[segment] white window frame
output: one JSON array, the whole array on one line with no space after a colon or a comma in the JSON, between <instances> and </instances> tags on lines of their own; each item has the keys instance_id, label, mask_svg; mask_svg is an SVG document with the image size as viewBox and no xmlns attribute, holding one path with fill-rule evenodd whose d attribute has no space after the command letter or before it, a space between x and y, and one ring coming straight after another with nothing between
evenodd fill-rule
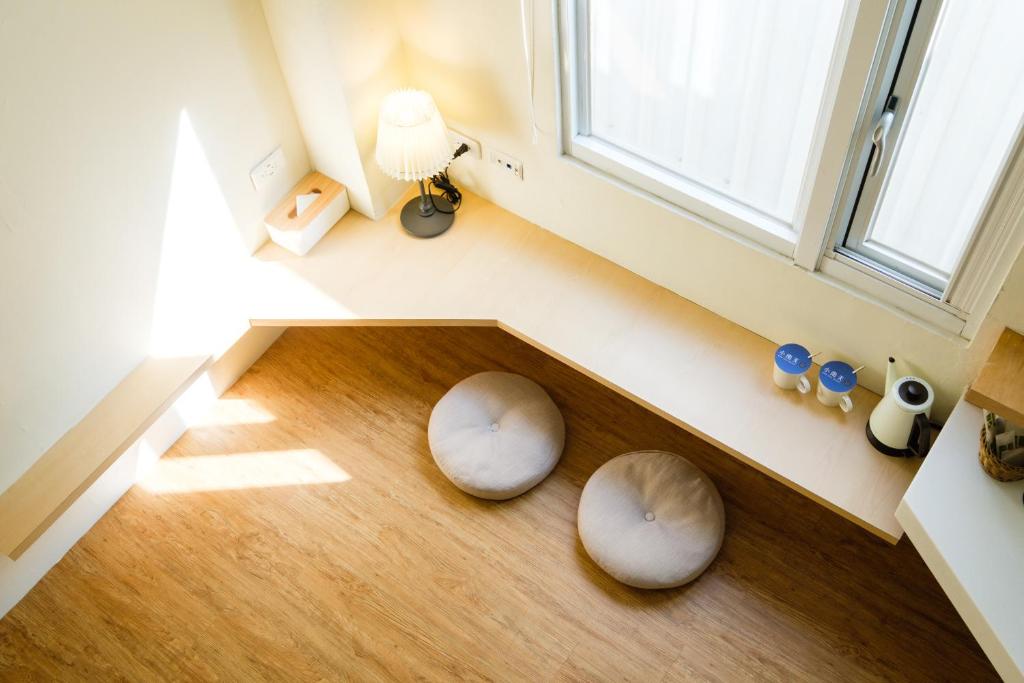
<instances>
[{"instance_id":1,"label":"white window frame","mask_svg":"<svg viewBox=\"0 0 1024 683\"><path fill-rule=\"evenodd\" d=\"M902 38L900 22L908 16L908 0L886 2L846 0L793 222L789 225L586 133L588 117L585 84L587 69L580 67L581 54L587 54L587 0L556 0L554 11L558 30L554 32L557 85L560 153L614 182L621 181L642 194L665 201L718 232L790 259L795 265L841 289L864 296L936 330L969 339L973 337L995 299L1024 241L1024 134L1018 142L994 191L964 258L942 297L937 298L894 273L889 274L835 249L848 201L846 189L860 161L850 154L876 117L877 90L887 85L892 51Z\"/></svg>"},{"instance_id":2,"label":"white window frame","mask_svg":"<svg viewBox=\"0 0 1024 683\"><path fill-rule=\"evenodd\" d=\"M562 154L575 158L604 173L621 179L668 202L786 257L792 257L804 225L816 218L809 210L819 192L833 197L835 182L828 183L829 174L821 172L821 160L826 151L826 128L838 87L849 37L856 14L856 2L847 1L841 14L839 34L826 81L822 104L817 118L792 224L787 223L675 173L598 138L589 136L589 106L585 86L588 70L582 62L587 52L587 0L563 0L558 3L560 36L564 51L559 48L556 54L562 54L561 84ZM841 145L845 156L845 143Z\"/></svg>"},{"instance_id":3,"label":"white window frame","mask_svg":"<svg viewBox=\"0 0 1024 683\"><path fill-rule=\"evenodd\" d=\"M943 292L939 276L921 268L923 276L918 281L898 271L906 265L900 257L879 251L865 239L878 208L879 194L889 175L898 151L882 154L877 175L862 182L867 170L868 160L872 153L871 136L874 126L889 98L888 87L895 78L895 71L901 61L899 81L914 88L919 84L925 56L939 16L940 4L937 0L904 0L892 3L895 12L885 43L876 60L878 67L864 99L860 124L853 140L832 226L835 245L832 256L854 266L866 266L869 270L880 269L894 280L941 301ZM897 141L912 109L912 93L896 90L892 93L899 101L888 137ZM848 248L839 244L844 238L853 244ZM913 36L908 40L908 34L912 21L914 25ZM858 196L863 209L855 211ZM907 46L904 56L899 55L905 42ZM914 5L920 6L914 19Z\"/></svg>"}]
</instances>

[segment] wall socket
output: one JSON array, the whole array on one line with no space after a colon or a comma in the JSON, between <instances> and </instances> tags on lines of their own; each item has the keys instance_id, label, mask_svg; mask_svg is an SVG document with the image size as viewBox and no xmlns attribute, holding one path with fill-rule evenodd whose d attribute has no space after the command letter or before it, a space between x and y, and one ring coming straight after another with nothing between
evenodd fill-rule
<instances>
[{"instance_id":1,"label":"wall socket","mask_svg":"<svg viewBox=\"0 0 1024 683\"><path fill-rule=\"evenodd\" d=\"M449 138L457 149L463 143L469 147L469 151L462 156L478 159L481 159L481 148L478 141L463 134L455 130L449 129L448 134Z\"/></svg>"},{"instance_id":2,"label":"wall socket","mask_svg":"<svg viewBox=\"0 0 1024 683\"><path fill-rule=\"evenodd\" d=\"M507 154L491 149L493 150L489 150L488 158L489 162L503 169L520 180L523 180L523 165L521 161Z\"/></svg>"},{"instance_id":3,"label":"wall socket","mask_svg":"<svg viewBox=\"0 0 1024 683\"><path fill-rule=\"evenodd\" d=\"M284 154L280 146L264 159L251 171L250 176L254 188L259 191L275 180L280 174L284 172L286 161Z\"/></svg>"}]
</instances>

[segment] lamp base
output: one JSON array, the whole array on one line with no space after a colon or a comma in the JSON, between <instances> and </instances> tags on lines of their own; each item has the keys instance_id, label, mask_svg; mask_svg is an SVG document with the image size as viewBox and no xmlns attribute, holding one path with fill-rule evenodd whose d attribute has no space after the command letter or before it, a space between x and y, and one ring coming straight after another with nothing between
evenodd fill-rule
<instances>
[{"instance_id":1,"label":"lamp base","mask_svg":"<svg viewBox=\"0 0 1024 683\"><path fill-rule=\"evenodd\" d=\"M454 218L454 213L442 213L452 211L452 204L442 196L432 195L433 206L439 209L426 216L422 215L420 211L421 196L416 196L409 200L402 208L400 218L404 229L411 235L422 238L428 238L435 237L445 232L452 225Z\"/></svg>"}]
</instances>

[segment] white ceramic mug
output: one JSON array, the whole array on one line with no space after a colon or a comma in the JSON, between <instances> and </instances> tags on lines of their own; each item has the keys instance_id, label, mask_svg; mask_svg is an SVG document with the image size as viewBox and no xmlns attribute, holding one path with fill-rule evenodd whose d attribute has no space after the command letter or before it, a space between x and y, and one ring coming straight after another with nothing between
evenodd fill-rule
<instances>
[{"instance_id":1,"label":"white ceramic mug","mask_svg":"<svg viewBox=\"0 0 1024 683\"><path fill-rule=\"evenodd\" d=\"M802 345L790 343L779 347L776 351L773 364L773 379L776 385L783 389L790 390L795 389L804 394L810 392L811 384L806 375L811 366L811 354Z\"/></svg>"},{"instance_id":2,"label":"white ceramic mug","mask_svg":"<svg viewBox=\"0 0 1024 683\"><path fill-rule=\"evenodd\" d=\"M832 360L824 364L819 371L819 378L816 396L823 405L831 407L838 406L845 414L853 410L853 401L850 395L857 383L857 376L852 366L841 361Z\"/></svg>"}]
</instances>

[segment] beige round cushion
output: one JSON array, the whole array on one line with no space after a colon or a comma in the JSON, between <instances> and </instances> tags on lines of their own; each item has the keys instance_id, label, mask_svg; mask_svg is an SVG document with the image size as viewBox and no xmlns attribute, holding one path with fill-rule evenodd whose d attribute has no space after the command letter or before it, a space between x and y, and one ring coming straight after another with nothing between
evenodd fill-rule
<instances>
[{"instance_id":1,"label":"beige round cushion","mask_svg":"<svg viewBox=\"0 0 1024 683\"><path fill-rule=\"evenodd\" d=\"M617 456L599 468L585 484L578 510L578 530L586 551L599 566L620 582L640 588L668 588L684 585L697 577L711 564L723 541L725 524L723 504L715 486L705 474L683 457L662 451L639 451Z\"/></svg>"},{"instance_id":2,"label":"beige round cushion","mask_svg":"<svg viewBox=\"0 0 1024 683\"><path fill-rule=\"evenodd\" d=\"M429 446L437 466L458 488L475 496L496 500L512 498L532 488L550 473L560 458L564 444L565 426L560 412L546 392L534 382L520 375L502 372L483 372L464 379L449 390L438 402L431 413L428 429Z\"/></svg>"}]
</instances>

